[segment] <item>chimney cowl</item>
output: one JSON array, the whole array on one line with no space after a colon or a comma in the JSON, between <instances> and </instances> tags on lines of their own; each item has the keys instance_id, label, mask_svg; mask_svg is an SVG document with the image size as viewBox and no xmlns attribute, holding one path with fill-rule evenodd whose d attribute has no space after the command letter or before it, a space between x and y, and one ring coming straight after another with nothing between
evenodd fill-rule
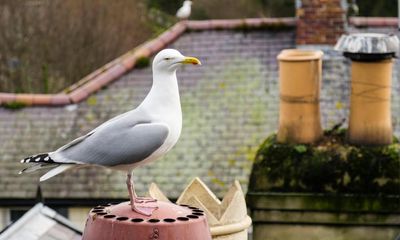
<instances>
[{"instance_id":1,"label":"chimney cowl","mask_svg":"<svg viewBox=\"0 0 400 240\"><path fill-rule=\"evenodd\" d=\"M344 56L348 57L353 60L366 61L372 61L376 60L389 59L395 57L399 55L400 42L397 36L392 34L370 33L352 33L354 34L342 35L336 44L334 48L336 51L340 51L344 53Z\"/></svg>"}]
</instances>

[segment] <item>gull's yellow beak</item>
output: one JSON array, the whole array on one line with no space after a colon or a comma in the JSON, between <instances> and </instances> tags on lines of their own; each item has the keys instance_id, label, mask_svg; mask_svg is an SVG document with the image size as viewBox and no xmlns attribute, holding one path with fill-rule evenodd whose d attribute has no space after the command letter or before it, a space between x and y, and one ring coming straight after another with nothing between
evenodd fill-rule
<instances>
[{"instance_id":1,"label":"gull's yellow beak","mask_svg":"<svg viewBox=\"0 0 400 240\"><path fill-rule=\"evenodd\" d=\"M200 60L194 57L185 57L183 61L180 63L186 64L201 65L201 64Z\"/></svg>"}]
</instances>

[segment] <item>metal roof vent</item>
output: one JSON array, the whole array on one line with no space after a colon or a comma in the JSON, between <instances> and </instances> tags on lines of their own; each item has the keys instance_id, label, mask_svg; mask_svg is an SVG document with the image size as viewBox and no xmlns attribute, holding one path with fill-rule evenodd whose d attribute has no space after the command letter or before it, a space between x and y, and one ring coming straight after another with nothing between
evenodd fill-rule
<instances>
[{"instance_id":1,"label":"metal roof vent","mask_svg":"<svg viewBox=\"0 0 400 240\"><path fill-rule=\"evenodd\" d=\"M396 35L375 33L353 33L355 34L342 35L333 49L343 52L344 56L356 61L373 61L393 58L399 56L400 41Z\"/></svg>"}]
</instances>

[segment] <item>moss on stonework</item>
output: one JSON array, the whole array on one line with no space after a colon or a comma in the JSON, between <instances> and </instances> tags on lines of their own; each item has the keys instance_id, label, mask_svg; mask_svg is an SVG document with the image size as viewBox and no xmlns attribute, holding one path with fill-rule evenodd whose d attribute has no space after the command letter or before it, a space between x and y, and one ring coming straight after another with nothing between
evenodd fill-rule
<instances>
[{"instance_id":1,"label":"moss on stonework","mask_svg":"<svg viewBox=\"0 0 400 240\"><path fill-rule=\"evenodd\" d=\"M380 194L400 195L400 144L396 138L392 145L378 147L356 146L347 144L345 140L346 130L341 129L336 131L326 131L322 140L318 143L313 145L307 144L281 144L276 141L276 134L269 136L260 147L257 153L250 180L249 191L294 192L331 193Z\"/></svg>"},{"instance_id":2,"label":"moss on stonework","mask_svg":"<svg viewBox=\"0 0 400 240\"><path fill-rule=\"evenodd\" d=\"M259 30L278 31L284 31L293 30L295 27L282 22L272 23L261 23L260 25L256 26L249 26L244 20L243 23L238 26L234 28L234 30L241 31L255 31Z\"/></svg>"},{"instance_id":3,"label":"moss on stonework","mask_svg":"<svg viewBox=\"0 0 400 240\"><path fill-rule=\"evenodd\" d=\"M138 68L139 69L148 67L150 64L150 58L142 56L143 57L138 58L135 64L135 68Z\"/></svg>"},{"instance_id":4,"label":"moss on stonework","mask_svg":"<svg viewBox=\"0 0 400 240\"><path fill-rule=\"evenodd\" d=\"M14 102L2 103L2 107L3 107L10 110L18 110L23 108L27 106L25 103L16 101L12 101Z\"/></svg>"},{"instance_id":5,"label":"moss on stonework","mask_svg":"<svg viewBox=\"0 0 400 240\"><path fill-rule=\"evenodd\" d=\"M236 26L231 30L244 32L257 31L271 31L275 32L282 31L292 31L296 27L282 22L270 23L261 23L260 25L256 26L251 26L243 20L243 22ZM227 29L228 28L222 26L220 27L216 26L213 30L218 31L226 31ZM200 29L187 29L186 32L198 32L203 31Z\"/></svg>"}]
</instances>

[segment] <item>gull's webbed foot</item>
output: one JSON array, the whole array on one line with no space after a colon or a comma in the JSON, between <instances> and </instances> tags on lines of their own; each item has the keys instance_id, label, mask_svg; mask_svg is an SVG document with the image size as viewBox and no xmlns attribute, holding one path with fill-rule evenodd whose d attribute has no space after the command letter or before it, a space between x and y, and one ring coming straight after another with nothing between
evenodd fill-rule
<instances>
[{"instance_id":1,"label":"gull's webbed foot","mask_svg":"<svg viewBox=\"0 0 400 240\"><path fill-rule=\"evenodd\" d=\"M133 212L134 211L140 214L147 216L151 216L154 211L158 209L158 207L157 206L153 206L151 205L147 206L144 204L137 204L133 203L135 204L131 204L131 208Z\"/></svg>"},{"instance_id":2,"label":"gull's webbed foot","mask_svg":"<svg viewBox=\"0 0 400 240\"><path fill-rule=\"evenodd\" d=\"M157 199L156 199L149 197L136 197L135 200L136 203L148 203L157 202Z\"/></svg>"}]
</instances>

